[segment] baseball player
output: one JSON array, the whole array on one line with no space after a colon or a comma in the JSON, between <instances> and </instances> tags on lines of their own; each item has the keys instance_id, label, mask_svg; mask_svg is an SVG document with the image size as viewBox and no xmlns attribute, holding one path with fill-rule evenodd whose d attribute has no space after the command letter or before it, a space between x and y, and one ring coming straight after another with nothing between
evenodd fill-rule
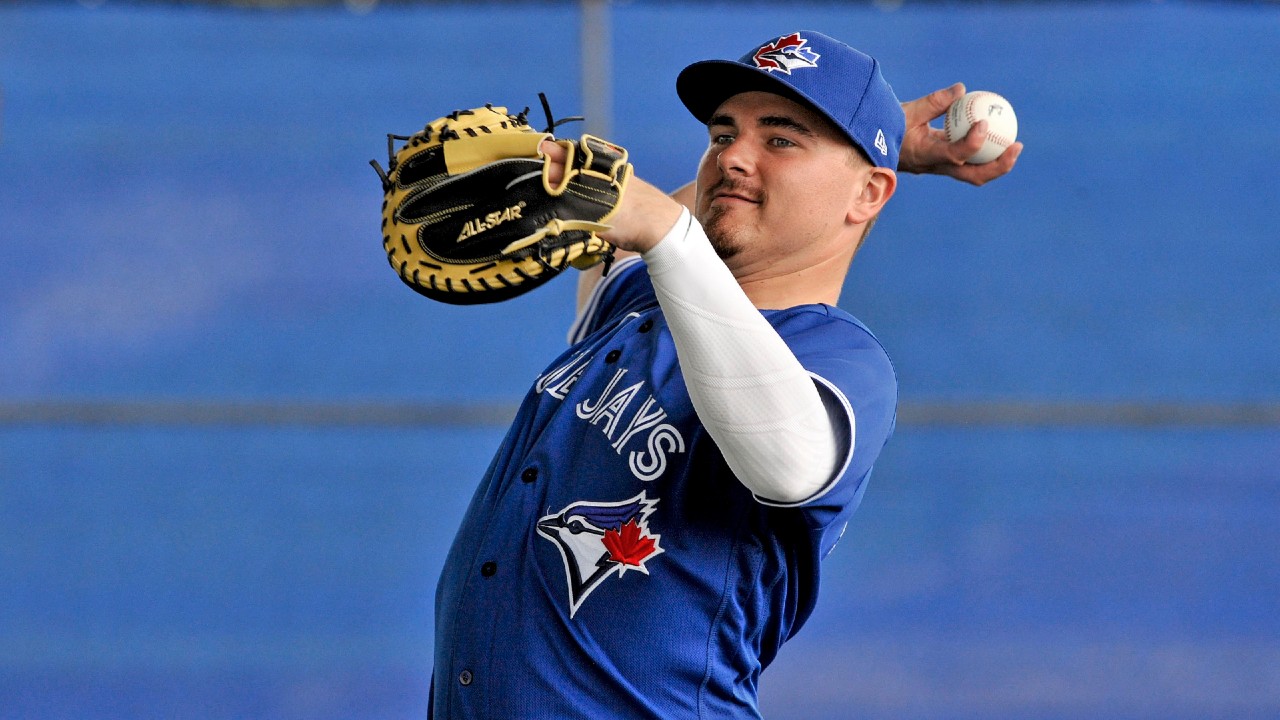
<instances>
[{"instance_id":1,"label":"baseball player","mask_svg":"<svg viewBox=\"0 0 1280 720\"><path fill-rule=\"evenodd\" d=\"M478 488L448 554L437 591L432 713L435 718L756 718L760 674L809 617L817 599L823 558L834 548L866 488L876 456L893 431L897 393L893 366L871 331L836 304L850 262L870 226L897 189L895 169L945 174L978 184L1008 172L1021 146L994 164L969 168L957 162L982 144L982 128L950 146L927 126L963 88L955 86L902 106L873 58L817 32L801 31L770 39L737 60L712 60L689 65L677 78L677 93L707 129L709 141L694 184L671 197L634 177L606 238L621 250L609 272L584 271L569 346L537 379Z\"/></svg>"}]
</instances>

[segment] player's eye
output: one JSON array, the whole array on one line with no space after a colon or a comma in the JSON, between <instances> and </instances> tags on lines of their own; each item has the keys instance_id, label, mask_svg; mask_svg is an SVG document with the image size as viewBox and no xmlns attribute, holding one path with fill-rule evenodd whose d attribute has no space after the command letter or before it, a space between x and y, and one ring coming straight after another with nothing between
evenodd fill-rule
<instances>
[{"instance_id":1,"label":"player's eye","mask_svg":"<svg viewBox=\"0 0 1280 720\"><path fill-rule=\"evenodd\" d=\"M776 147L793 147L797 144L785 137L774 137L769 140L770 144Z\"/></svg>"},{"instance_id":2,"label":"player's eye","mask_svg":"<svg viewBox=\"0 0 1280 720\"><path fill-rule=\"evenodd\" d=\"M720 145L727 144L733 141L734 137L732 134L726 133L712 133L711 138L712 144Z\"/></svg>"}]
</instances>

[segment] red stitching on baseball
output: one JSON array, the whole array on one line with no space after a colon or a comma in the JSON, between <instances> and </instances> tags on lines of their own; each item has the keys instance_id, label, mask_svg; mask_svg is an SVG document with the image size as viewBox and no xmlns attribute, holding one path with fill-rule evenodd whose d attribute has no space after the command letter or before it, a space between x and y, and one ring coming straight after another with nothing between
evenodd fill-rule
<instances>
[{"instance_id":1,"label":"red stitching on baseball","mask_svg":"<svg viewBox=\"0 0 1280 720\"><path fill-rule=\"evenodd\" d=\"M997 97L994 93L980 91L974 93L965 104L966 117L971 125L978 120L974 115L974 108L979 98L988 96Z\"/></svg>"},{"instance_id":2,"label":"red stitching on baseball","mask_svg":"<svg viewBox=\"0 0 1280 720\"><path fill-rule=\"evenodd\" d=\"M966 117L970 126L976 123L977 119L974 114L974 108L979 97L984 97L989 95L993 97L999 97L993 93L985 92L976 92L964 106ZM989 130L986 140L1007 147L1012 144L1012 141L1004 136L992 133Z\"/></svg>"}]
</instances>

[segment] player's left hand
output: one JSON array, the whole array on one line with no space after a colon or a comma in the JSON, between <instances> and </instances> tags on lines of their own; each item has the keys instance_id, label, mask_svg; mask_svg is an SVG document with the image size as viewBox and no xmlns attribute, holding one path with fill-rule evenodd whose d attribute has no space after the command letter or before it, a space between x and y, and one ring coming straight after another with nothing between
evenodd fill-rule
<instances>
[{"instance_id":1,"label":"player's left hand","mask_svg":"<svg viewBox=\"0 0 1280 720\"><path fill-rule=\"evenodd\" d=\"M656 245L678 220L681 213L681 204L668 195L633 174L628 180L627 189L616 212L609 221L611 228L602 234L602 238L608 241L624 254L644 252ZM566 150L559 144L546 139L540 146L548 162L548 180L554 185L560 182L568 155Z\"/></svg>"},{"instance_id":2,"label":"player's left hand","mask_svg":"<svg viewBox=\"0 0 1280 720\"><path fill-rule=\"evenodd\" d=\"M962 82L949 86L902 105L906 118L906 131L900 153L899 170L919 174L936 174L950 177L978 186L999 178L1012 170L1023 148L1022 142L1014 142L996 160L984 164L970 165L963 162L982 147L987 131L987 121L976 122L965 137L953 143L948 141L944 130L929 126L930 122L946 113L952 103L966 92Z\"/></svg>"},{"instance_id":3,"label":"player's left hand","mask_svg":"<svg viewBox=\"0 0 1280 720\"><path fill-rule=\"evenodd\" d=\"M388 170L371 161L382 182L383 204L381 232L389 263L406 284L428 298L455 304L493 303L510 299L541 285L568 267L583 269L612 260L614 247L600 235L611 229L632 171L624 148L587 134L577 141L553 139L554 120L543 97L548 127L540 132L529 126L526 110L514 115L495 105L459 110L434 120L412 136L388 135ZM541 148L548 145L557 151L554 158ZM405 141L397 150L395 140Z\"/></svg>"}]
</instances>

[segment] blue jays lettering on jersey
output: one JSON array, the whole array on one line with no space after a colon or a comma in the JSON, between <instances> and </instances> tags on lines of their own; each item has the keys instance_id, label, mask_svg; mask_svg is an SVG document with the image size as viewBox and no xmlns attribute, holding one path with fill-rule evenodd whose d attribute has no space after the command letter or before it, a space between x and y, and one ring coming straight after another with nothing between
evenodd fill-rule
<instances>
[{"instance_id":1,"label":"blue jays lettering on jersey","mask_svg":"<svg viewBox=\"0 0 1280 720\"><path fill-rule=\"evenodd\" d=\"M571 332L571 345L536 381L471 501L442 572L436 599L436 648L432 698L434 718L756 718L759 673L807 619L816 601L822 558L834 547L861 498L874 461L893 429L897 385L886 353L867 329L846 312L821 304L764 313L810 374L846 434L845 463L830 484L807 502L785 507L757 499L733 476L691 407L672 341L642 261L620 261L597 288Z\"/></svg>"}]
</instances>

